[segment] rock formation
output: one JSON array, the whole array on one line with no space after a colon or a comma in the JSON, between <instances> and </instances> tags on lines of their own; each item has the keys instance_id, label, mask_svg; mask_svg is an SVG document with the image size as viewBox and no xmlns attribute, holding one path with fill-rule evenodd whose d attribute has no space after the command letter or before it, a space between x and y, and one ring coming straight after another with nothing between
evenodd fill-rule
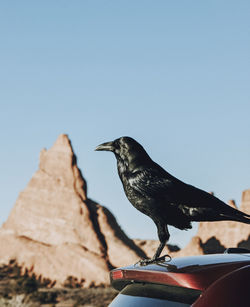
<instances>
[{"instance_id":1,"label":"rock formation","mask_svg":"<svg viewBox=\"0 0 250 307\"><path fill-rule=\"evenodd\" d=\"M159 245L159 240L151 240L133 239L134 243L140 247L149 258L151 258L155 253ZM179 247L175 245L167 244L164 248L162 252L162 255L167 254L171 254L179 251L180 249Z\"/></svg>"},{"instance_id":2,"label":"rock formation","mask_svg":"<svg viewBox=\"0 0 250 307\"><path fill-rule=\"evenodd\" d=\"M57 285L62 285L69 275L83 281L85 286L92 284L107 284L109 280L108 272L111 267L126 265L134 262L146 255L125 234L120 228L111 212L107 209L87 198L87 185L77 165L77 160L67 135L60 135L50 150L41 150L39 169L33 176L24 191L20 193L9 217L0 230L1 247L0 254L0 263L8 263L10 259L16 259L18 263L39 275L57 282Z\"/></svg>"}]
</instances>

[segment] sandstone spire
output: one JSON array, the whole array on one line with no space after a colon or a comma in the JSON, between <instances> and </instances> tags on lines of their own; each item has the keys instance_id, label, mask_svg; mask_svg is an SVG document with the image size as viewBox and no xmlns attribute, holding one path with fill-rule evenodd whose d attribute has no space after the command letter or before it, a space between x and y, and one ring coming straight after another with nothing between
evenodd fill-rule
<instances>
[{"instance_id":1,"label":"sandstone spire","mask_svg":"<svg viewBox=\"0 0 250 307\"><path fill-rule=\"evenodd\" d=\"M89 208L84 202L87 198L86 191L86 183L81 174L76 164L76 158L67 135L60 135L54 145L48 151L43 149L40 154L40 163L38 171L34 174L24 191L20 193L15 205L9 217L3 227L14 231L17 236L24 236L38 242L52 245L56 245L66 243L71 243L83 245L89 250L98 253L102 250L102 246L99 241L91 220Z\"/></svg>"},{"instance_id":2,"label":"sandstone spire","mask_svg":"<svg viewBox=\"0 0 250 307\"><path fill-rule=\"evenodd\" d=\"M0 239L4 243L0 255L0 261L5 262L9 259L16 258L19 263L29 268L33 267L35 273L57 281L60 285L70 275L85 280L86 285L91 282L108 283L108 271L111 266L117 266L129 264L136 261L143 253L125 234L120 228L112 214L105 208L88 199L86 183L77 165L77 160L72 148L68 135L62 134L49 150L43 149L40 154L40 161L39 168L33 176L25 189L20 194L7 220L0 231Z\"/></svg>"},{"instance_id":3,"label":"sandstone spire","mask_svg":"<svg viewBox=\"0 0 250 307\"><path fill-rule=\"evenodd\" d=\"M243 210L241 211L248 213L246 214L250 214L250 189L243 191L242 196L242 198L240 210Z\"/></svg>"}]
</instances>

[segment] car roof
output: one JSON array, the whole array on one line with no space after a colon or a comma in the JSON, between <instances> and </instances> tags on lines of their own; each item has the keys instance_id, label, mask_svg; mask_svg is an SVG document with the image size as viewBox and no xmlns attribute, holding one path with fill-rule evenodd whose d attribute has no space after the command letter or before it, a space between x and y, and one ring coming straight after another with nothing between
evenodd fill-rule
<instances>
[{"instance_id":1,"label":"car roof","mask_svg":"<svg viewBox=\"0 0 250 307\"><path fill-rule=\"evenodd\" d=\"M219 254L174 258L170 261L144 266L138 264L112 270L110 275L111 279L111 284L115 289L120 290L128 284L135 282L142 282L155 283L167 285L178 286L200 290L202 291L220 277L237 269L250 264L250 253L248 254Z\"/></svg>"}]
</instances>

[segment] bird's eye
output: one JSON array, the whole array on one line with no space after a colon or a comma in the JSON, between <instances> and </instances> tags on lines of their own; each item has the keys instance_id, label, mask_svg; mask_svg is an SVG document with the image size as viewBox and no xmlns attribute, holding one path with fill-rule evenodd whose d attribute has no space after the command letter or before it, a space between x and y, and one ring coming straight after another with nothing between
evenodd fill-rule
<instances>
[{"instance_id":1,"label":"bird's eye","mask_svg":"<svg viewBox=\"0 0 250 307\"><path fill-rule=\"evenodd\" d=\"M118 141L116 139L114 142L113 140L114 152L117 154L119 154L120 150L120 145Z\"/></svg>"}]
</instances>

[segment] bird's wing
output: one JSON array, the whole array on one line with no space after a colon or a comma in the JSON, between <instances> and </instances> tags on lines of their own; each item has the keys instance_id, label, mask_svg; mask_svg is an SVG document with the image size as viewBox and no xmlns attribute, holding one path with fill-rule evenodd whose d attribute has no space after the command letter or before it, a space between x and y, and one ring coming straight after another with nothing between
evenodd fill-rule
<instances>
[{"instance_id":1,"label":"bird's wing","mask_svg":"<svg viewBox=\"0 0 250 307\"><path fill-rule=\"evenodd\" d=\"M199 221L204 220L208 221L223 220L233 220L246 223L250 223L250 215L247 214L233 208L211 194L195 187L184 183L163 170L164 169L152 167L143 169L132 174L129 179L130 186L146 198L150 198L152 199L161 206L165 203L167 205L171 205L172 208L175 207L182 211L186 215L190 217L194 221Z\"/></svg>"},{"instance_id":2,"label":"bird's wing","mask_svg":"<svg viewBox=\"0 0 250 307\"><path fill-rule=\"evenodd\" d=\"M164 200L170 203L178 205L184 205L188 207L197 208L203 207L204 208L211 208L222 205L228 206L217 198L210 194L193 186L184 183L161 169L155 168L146 168L142 170L137 172L136 172L129 178L129 182L132 188L134 188L136 191L145 196L164 201Z\"/></svg>"},{"instance_id":3,"label":"bird's wing","mask_svg":"<svg viewBox=\"0 0 250 307\"><path fill-rule=\"evenodd\" d=\"M171 190L173 190L173 183L171 179L169 179L163 174L156 169L154 168L145 168L145 169L138 171L134 172L129 178L128 180L131 187L141 194L147 197L158 198L161 196L168 197L169 191L171 194Z\"/></svg>"}]
</instances>

